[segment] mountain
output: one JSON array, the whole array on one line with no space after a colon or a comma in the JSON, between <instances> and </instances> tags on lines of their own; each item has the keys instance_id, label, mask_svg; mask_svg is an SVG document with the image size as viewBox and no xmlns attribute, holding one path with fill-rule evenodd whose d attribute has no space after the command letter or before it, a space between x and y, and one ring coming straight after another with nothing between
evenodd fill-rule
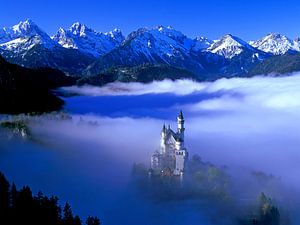
<instances>
[{"instance_id":1,"label":"mountain","mask_svg":"<svg viewBox=\"0 0 300 225\"><path fill-rule=\"evenodd\" d=\"M98 57L105 54L109 52L113 49L118 46L123 42L125 38L119 29L116 29L110 32L104 33L98 32L78 22L75 23L67 30L60 28L56 34L51 38L63 47L69 49L77 49L83 53L90 54L95 57Z\"/></svg>"},{"instance_id":2,"label":"mountain","mask_svg":"<svg viewBox=\"0 0 300 225\"><path fill-rule=\"evenodd\" d=\"M41 44L46 46L44 47L49 49L54 48L56 44L52 41L50 37L42 30L31 20L27 20L25 21L20 23L10 28L3 28L2 30L2 34L0 37L1 48L5 50L13 51L17 53L21 51L28 50L34 46L36 44Z\"/></svg>"},{"instance_id":3,"label":"mountain","mask_svg":"<svg viewBox=\"0 0 300 225\"><path fill-rule=\"evenodd\" d=\"M299 41L297 38L294 42L285 36L280 34L271 33L264 37L256 41L252 41L248 43L252 45L252 46L262 51L276 55L280 55L290 52L288 53L296 52L300 51L299 45Z\"/></svg>"},{"instance_id":4,"label":"mountain","mask_svg":"<svg viewBox=\"0 0 300 225\"><path fill-rule=\"evenodd\" d=\"M98 32L76 21L69 29L60 28L56 34L51 37L31 20L27 20L12 27L0 29L0 54L8 61L29 68L47 67L61 70L69 75L81 77L108 74L113 76L110 80L134 80L149 81L148 72L154 70L153 79L161 79L164 71L166 78L170 78L170 71L180 71L184 74L192 74L199 80L213 80L223 77L248 76L254 72L264 73L269 71L267 64L283 63L289 56L277 58L273 55L293 55L300 51L300 38L292 40L281 34L270 34L256 41L246 42L230 33L215 41L203 37L189 38L181 32L171 27L158 26L153 28L142 28L132 32L125 38L120 30L116 29L106 33ZM276 68L284 68L293 70L298 67L275 64ZM140 76L143 71L145 75L145 79ZM297 56L290 57L293 61ZM122 73L123 69L127 73ZM116 78L116 74L121 77Z\"/></svg>"},{"instance_id":5,"label":"mountain","mask_svg":"<svg viewBox=\"0 0 300 225\"><path fill-rule=\"evenodd\" d=\"M66 76L60 71L46 68L37 70L25 68L20 66L9 63L0 56L0 105L1 103L0 113L22 113L43 112L59 110L63 106L63 101L52 94L50 89L73 84L74 80L71 78Z\"/></svg>"},{"instance_id":6,"label":"mountain","mask_svg":"<svg viewBox=\"0 0 300 225\"><path fill-rule=\"evenodd\" d=\"M39 36L46 41L51 42L51 41L48 35L37 26L32 20L29 19L25 21L13 26L9 28L3 28L0 32L0 42L1 44L7 42L20 38L22 39L23 38L34 36Z\"/></svg>"},{"instance_id":7,"label":"mountain","mask_svg":"<svg viewBox=\"0 0 300 225\"><path fill-rule=\"evenodd\" d=\"M193 73L198 74L206 70L199 61L198 56L195 52L196 48L200 49L199 46L203 45L203 41L195 39L194 40L189 38L180 32L170 27L159 26L151 29L142 28L129 34L127 38L123 41L121 45L105 55L101 57L87 68L86 74L97 74L106 69L113 67L124 67L137 66L145 64L163 64L188 70Z\"/></svg>"},{"instance_id":8,"label":"mountain","mask_svg":"<svg viewBox=\"0 0 300 225\"><path fill-rule=\"evenodd\" d=\"M88 67L85 72L89 75L98 74L109 68L137 66L145 64L165 64L172 67L176 67L190 72L198 76L199 80L203 80L210 79L210 76L216 78L234 76L246 73L254 66L271 55L255 48L239 38L229 34L214 42L206 38L200 37L195 39L191 39L170 27L159 26L152 29L140 29L130 34L120 46L100 58Z\"/></svg>"},{"instance_id":9,"label":"mountain","mask_svg":"<svg viewBox=\"0 0 300 225\"><path fill-rule=\"evenodd\" d=\"M31 20L27 20L9 28L3 28L0 40L0 54L10 62L29 68L35 68L46 67L58 69L70 74L77 74L95 60L93 56L88 56L75 49L68 49L64 48L54 41L41 29Z\"/></svg>"},{"instance_id":10,"label":"mountain","mask_svg":"<svg viewBox=\"0 0 300 225\"><path fill-rule=\"evenodd\" d=\"M222 56L227 59L230 59L240 54L245 51L248 51L253 53L254 54L261 54L262 52L253 47L246 42L239 38L230 34L227 34L219 40L212 44L207 50L208 51Z\"/></svg>"}]
</instances>

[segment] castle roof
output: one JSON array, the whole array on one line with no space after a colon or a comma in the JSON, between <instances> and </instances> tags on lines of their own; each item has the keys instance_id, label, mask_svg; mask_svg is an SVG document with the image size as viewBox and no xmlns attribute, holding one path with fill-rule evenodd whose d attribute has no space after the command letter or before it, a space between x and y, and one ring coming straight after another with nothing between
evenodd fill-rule
<instances>
[{"instance_id":1,"label":"castle roof","mask_svg":"<svg viewBox=\"0 0 300 225\"><path fill-rule=\"evenodd\" d=\"M164 134L164 139L167 140L171 138L173 138L174 141L181 141L182 137L182 135L177 132L174 132L170 127L170 126L169 124L167 129L165 124L164 123L162 130L162 131ZM182 122L184 122L184 119L182 111L180 109L180 111L177 118Z\"/></svg>"},{"instance_id":2,"label":"castle roof","mask_svg":"<svg viewBox=\"0 0 300 225\"><path fill-rule=\"evenodd\" d=\"M184 119L183 114L181 109L180 112L178 116L179 119L183 120Z\"/></svg>"},{"instance_id":3,"label":"castle roof","mask_svg":"<svg viewBox=\"0 0 300 225\"><path fill-rule=\"evenodd\" d=\"M163 130L165 133L165 139L167 140L171 138L173 138L175 141L180 140L181 136L180 138L180 134L179 136L178 133L174 132L170 127L169 125L168 128L165 128L165 124Z\"/></svg>"}]
</instances>

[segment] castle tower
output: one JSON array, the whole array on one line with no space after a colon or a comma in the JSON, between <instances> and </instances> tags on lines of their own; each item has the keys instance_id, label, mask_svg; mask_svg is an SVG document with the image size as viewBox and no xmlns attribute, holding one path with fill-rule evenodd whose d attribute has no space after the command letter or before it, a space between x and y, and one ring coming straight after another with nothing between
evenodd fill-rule
<instances>
[{"instance_id":1,"label":"castle tower","mask_svg":"<svg viewBox=\"0 0 300 225\"><path fill-rule=\"evenodd\" d=\"M177 133L178 133L180 137L182 142L184 142L184 130L185 132L184 123L184 119L182 111L181 110L177 118L177 126L178 124Z\"/></svg>"},{"instance_id":2,"label":"castle tower","mask_svg":"<svg viewBox=\"0 0 300 225\"><path fill-rule=\"evenodd\" d=\"M166 140L167 130L165 125L164 123L161 133L161 139L160 148L160 152L161 154L165 154L166 152L166 142L165 144Z\"/></svg>"},{"instance_id":3,"label":"castle tower","mask_svg":"<svg viewBox=\"0 0 300 225\"><path fill-rule=\"evenodd\" d=\"M185 163L188 156L187 152L184 146L184 130L185 132L184 123L184 119L182 111L181 110L177 118L177 125L178 123L177 134L175 155L176 163L174 173L175 175L179 175L182 176L184 172Z\"/></svg>"},{"instance_id":4,"label":"castle tower","mask_svg":"<svg viewBox=\"0 0 300 225\"><path fill-rule=\"evenodd\" d=\"M166 136L166 132L167 130L165 125L164 123L161 133L161 138L165 138Z\"/></svg>"}]
</instances>

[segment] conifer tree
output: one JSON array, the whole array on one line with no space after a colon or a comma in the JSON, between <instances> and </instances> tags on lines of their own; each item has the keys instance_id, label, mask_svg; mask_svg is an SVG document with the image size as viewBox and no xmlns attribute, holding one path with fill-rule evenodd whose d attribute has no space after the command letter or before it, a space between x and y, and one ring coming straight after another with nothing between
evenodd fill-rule
<instances>
[{"instance_id":1,"label":"conifer tree","mask_svg":"<svg viewBox=\"0 0 300 225\"><path fill-rule=\"evenodd\" d=\"M7 221L8 217L10 202L10 187L9 183L4 175L5 174L0 173L0 210L0 220L3 221Z\"/></svg>"},{"instance_id":2,"label":"conifer tree","mask_svg":"<svg viewBox=\"0 0 300 225\"><path fill-rule=\"evenodd\" d=\"M89 216L86 221L86 225L100 225L100 221L99 218L95 217Z\"/></svg>"},{"instance_id":3,"label":"conifer tree","mask_svg":"<svg viewBox=\"0 0 300 225\"><path fill-rule=\"evenodd\" d=\"M71 207L67 201L63 210L63 215L64 213L63 219L64 225L73 225L74 218L73 215Z\"/></svg>"}]
</instances>

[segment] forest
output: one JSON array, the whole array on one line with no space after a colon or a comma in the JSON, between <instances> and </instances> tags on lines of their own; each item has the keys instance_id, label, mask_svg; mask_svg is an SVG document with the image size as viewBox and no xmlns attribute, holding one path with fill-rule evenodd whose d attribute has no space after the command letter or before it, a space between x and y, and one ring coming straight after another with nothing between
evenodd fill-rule
<instances>
[{"instance_id":1,"label":"forest","mask_svg":"<svg viewBox=\"0 0 300 225\"><path fill-rule=\"evenodd\" d=\"M63 208L58 203L60 199L56 196L46 197L42 192L38 192L35 196L29 186L25 186L18 190L14 183L10 184L4 174L0 172L0 224L7 225L42 225L80 225L84 224L89 225L100 225L100 221L99 218L92 216L88 216L85 221L85 224L82 220L78 215L74 215L71 206L67 201Z\"/></svg>"}]
</instances>

